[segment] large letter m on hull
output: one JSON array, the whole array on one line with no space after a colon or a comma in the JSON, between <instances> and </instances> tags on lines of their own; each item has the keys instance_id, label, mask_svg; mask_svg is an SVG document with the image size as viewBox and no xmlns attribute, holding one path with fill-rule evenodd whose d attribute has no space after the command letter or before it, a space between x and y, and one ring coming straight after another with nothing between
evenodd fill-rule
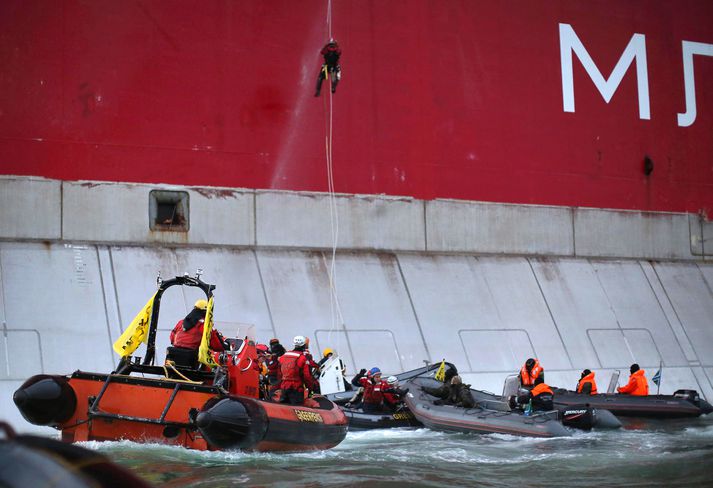
<instances>
[{"instance_id":1,"label":"large letter m on hull","mask_svg":"<svg viewBox=\"0 0 713 488\"><path fill-rule=\"evenodd\" d=\"M634 34L625 49L608 79L604 78L570 24L559 24L563 98L563 107L565 112L575 112L572 53L576 54L588 74L604 99L608 103L621 82L629 66L634 62L636 63L639 109L639 119L650 119L650 111L647 64L645 38L644 34Z\"/></svg>"}]
</instances>

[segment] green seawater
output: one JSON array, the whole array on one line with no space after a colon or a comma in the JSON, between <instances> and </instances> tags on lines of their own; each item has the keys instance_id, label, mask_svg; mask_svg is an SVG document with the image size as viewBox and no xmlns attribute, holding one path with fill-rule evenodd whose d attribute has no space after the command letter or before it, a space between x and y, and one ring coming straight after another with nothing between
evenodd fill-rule
<instances>
[{"instance_id":1,"label":"green seawater","mask_svg":"<svg viewBox=\"0 0 713 488\"><path fill-rule=\"evenodd\" d=\"M202 452L155 444L139 444L131 442L88 442L81 445L101 452L155 485L163 487L221 487L244 486L277 487L413 486L436 487L497 487L510 488L533 487L713 487L713 414L708 418L668 421L626 421L623 429L611 431L576 432L572 437L545 439L526 438L507 435L473 435L436 432L425 429L390 429L350 433L340 445L328 451L286 454L225 452Z\"/></svg>"}]
</instances>

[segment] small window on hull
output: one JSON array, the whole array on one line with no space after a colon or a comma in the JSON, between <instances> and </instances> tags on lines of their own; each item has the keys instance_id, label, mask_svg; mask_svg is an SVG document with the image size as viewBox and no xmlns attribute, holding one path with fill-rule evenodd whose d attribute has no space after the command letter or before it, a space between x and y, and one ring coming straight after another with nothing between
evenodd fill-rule
<instances>
[{"instance_id":1,"label":"small window on hull","mask_svg":"<svg viewBox=\"0 0 713 488\"><path fill-rule=\"evenodd\" d=\"M153 190L150 192L149 205L149 215L150 229L153 231L162 231L185 232L189 230L189 196L187 192L181 191Z\"/></svg>"}]
</instances>

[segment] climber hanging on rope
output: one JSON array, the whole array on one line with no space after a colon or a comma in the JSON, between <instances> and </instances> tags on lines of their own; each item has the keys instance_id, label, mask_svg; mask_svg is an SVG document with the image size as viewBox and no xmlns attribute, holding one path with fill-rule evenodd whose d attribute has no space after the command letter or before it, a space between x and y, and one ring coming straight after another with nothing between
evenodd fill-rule
<instances>
[{"instance_id":1,"label":"climber hanging on rope","mask_svg":"<svg viewBox=\"0 0 713 488\"><path fill-rule=\"evenodd\" d=\"M341 68L339 64L339 59L341 55L341 50L336 40L331 38L329 42L323 47L320 53L324 58L324 63L321 67L318 77L316 88L315 96L319 96L323 80L329 75L331 75L331 92L335 93L337 84L341 78Z\"/></svg>"}]
</instances>

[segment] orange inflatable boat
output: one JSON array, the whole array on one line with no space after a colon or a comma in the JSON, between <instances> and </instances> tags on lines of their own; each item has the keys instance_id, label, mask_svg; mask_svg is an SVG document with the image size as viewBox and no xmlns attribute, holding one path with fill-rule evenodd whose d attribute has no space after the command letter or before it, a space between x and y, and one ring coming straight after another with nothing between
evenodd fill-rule
<instances>
[{"instance_id":1,"label":"orange inflatable boat","mask_svg":"<svg viewBox=\"0 0 713 488\"><path fill-rule=\"evenodd\" d=\"M60 430L62 439L67 442L126 439L138 442L160 442L204 450L236 449L262 451L300 451L328 449L340 443L347 434L347 420L343 412L326 397L315 396L298 406L279 403L261 398L255 343L248 339L231 341L231 350L219 353L208 350L210 331L212 327L213 285L206 284L198 277L183 276L167 281L159 281L159 289L113 347L123 356L117 370L109 374L77 371L68 376L54 375L36 375L27 380L14 394L14 401L25 419L34 424L54 427ZM185 367L169 362L163 365L154 365L156 333L161 296L166 289L175 285L198 287L206 293L208 304L199 357L200 362L211 367L211 371ZM143 362L131 355L143 341L147 343L147 350Z\"/></svg>"}]
</instances>

